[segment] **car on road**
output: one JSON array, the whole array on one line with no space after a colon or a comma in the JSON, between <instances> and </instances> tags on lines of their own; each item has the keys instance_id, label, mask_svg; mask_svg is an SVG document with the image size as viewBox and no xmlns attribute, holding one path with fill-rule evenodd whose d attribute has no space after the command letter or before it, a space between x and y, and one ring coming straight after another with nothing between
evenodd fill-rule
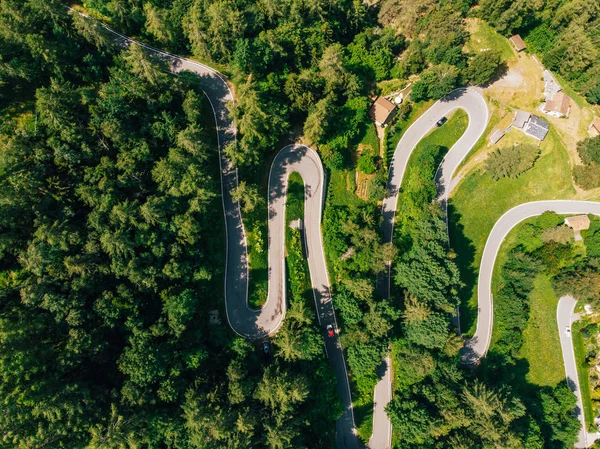
<instances>
[{"instance_id":1,"label":"car on road","mask_svg":"<svg viewBox=\"0 0 600 449\"><path fill-rule=\"evenodd\" d=\"M331 337L335 336L334 335L334 330L332 325L330 324L328 324L326 328L328 336Z\"/></svg>"},{"instance_id":2,"label":"car on road","mask_svg":"<svg viewBox=\"0 0 600 449\"><path fill-rule=\"evenodd\" d=\"M262 348L265 355L269 355L270 351L270 345L268 340L266 340L263 342L263 346Z\"/></svg>"},{"instance_id":3,"label":"car on road","mask_svg":"<svg viewBox=\"0 0 600 449\"><path fill-rule=\"evenodd\" d=\"M565 335L568 337L572 336L571 335L571 331L570 326L567 326L565 330Z\"/></svg>"},{"instance_id":4,"label":"car on road","mask_svg":"<svg viewBox=\"0 0 600 449\"><path fill-rule=\"evenodd\" d=\"M439 127L441 127L445 122L446 124L447 118L445 116L443 117L439 120L436 122L436 126Z\"/></svg>"}]
</instances>

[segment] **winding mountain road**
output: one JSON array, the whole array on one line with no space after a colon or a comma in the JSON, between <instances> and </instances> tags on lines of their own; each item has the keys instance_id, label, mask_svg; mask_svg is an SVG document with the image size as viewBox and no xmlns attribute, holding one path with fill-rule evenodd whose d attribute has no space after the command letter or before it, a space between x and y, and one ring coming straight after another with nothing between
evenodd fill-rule
<instances>
[{"instance_id":1,"label":"winding mountain road","mask_svg":"<svg viewBox=\"0 0 600 449\"><path fill-rule=\"evenodd\" d=\"M438 189L438 200L445 205L448 195L457 183L453 176L456 170L483 134L488 124L489 116L487 105L479 89L472 87L457 89L435 103L409 127L399 140L389 167L387 186L387 194L383 202L382 211L383 221L382 225L383 243L392 242L394 225L400 187L412 152L420 141L433 129L438 121L456 109L462 109L468 114L469 120L467 128L463 134L447 153L437 171L435 176ZM385 364L386 369L376 386L373 421L373 434L369 442L369 449L387 449L391 447L391 424L385 410L392 396L389 356ZM385 298L390 297L391 265L388 263L388 270L378 282L379 293Z\"/></svg>"},{"instance_id":2,"label":"winding mountain road","mask_svg":"<svg viewBox=\"0 0 600 449\"><path fill-rule=\"evenodd\" d=\"M488 124L489 116L487 105L479 89L471 87L454 90L445 97L435 103L408 128L398 143L389 167L387 186L387 194L382 207L383 222L382 227L384 244L392 241L396 210L401 183L412 151L417 145L433 128L438 120L456 109L462 109L468 114L469 122L466 130L463 134L447 153L436 174L436 180L438 187L438 199L444 201L456 183L452 178L455 171L483 134Z\"/></svg>"},{"instance_id":3,"label":"winding mountain road","mask_svg":"<svg viewBox=\"0 0 600 449\"><path fill-rule=\"evenodd\" d=\"M515 207L506 212L495 224L486 242L481 261L478 280L478 308L476 332L473 337L466 342L462 352L462 360L468 364L475 364L486 355L490 344L493 326L493 299L491 289L494 265L503 240L514 227L525 219L550 211L560 214L592 214L600 216L600 203L586 201L564 200L551 200L525 203Z\"/></svg>"},{"instance_id":4,"label":"winding mountain road","mask_svg":"<svg viewBox=\"0 0 600 449\"><path fill-rule=\"evenodd\" d=\"M199 84L210 103L214 114L219 148L221 187L226 233L225 303L227 317L230 327L240 336L254 340L262 339L277 331L285 317L286 309L285 252L285 206L289 173L297 172L302 176L305 187L305 212L304 223L309 267L318 320L321 326L327 353L336 373L337 387L344 408L342 415L336 422L336 445L338 449L357 449L361 447L356 432L348 376L331 298L330 285L327 273L320 228L323 204L324 174L321 160L315 151L303 145L287 145L277 154L270 169L269 181L268 229L269 291L267 300L261 309L250 308L248 304L248 279L249 275L247 245L239 203L233 201L231 191L238 186L237 170L221 150L236 141L236 130L227 106L234 98L225 77L217 71L203 64L157 49L118 33L102 23L78 11L69 8L71 12L79 14L105 30L123 47L133 44L144 48L152 55L169 64L171 72L176 74L186 70L198 75ZM333 325L335 332L334 337L328 337L325 330L328 323Z\"/></svg>"},{"instance_id":5,"label":"winding mountain road","mask_svg":"<svg viewBox=\"0 0 600 449\"><path fill-rule=\"evenodd\" d=\"M583 403L580 388L571 330L572 323L579 319L579 315L574 313L574 311L577 300L570 296L565 296L560 298L557 309L557 320L559 335L563 357L563 361L568 385L577 397L577 405L575 411L577 417L581 424L581 426L578 436L578 440L575 445L576 448L589 448L596 440L600 439L600 433L591 433L586 430L583 408Z\"/></svg>"}]
</instances>

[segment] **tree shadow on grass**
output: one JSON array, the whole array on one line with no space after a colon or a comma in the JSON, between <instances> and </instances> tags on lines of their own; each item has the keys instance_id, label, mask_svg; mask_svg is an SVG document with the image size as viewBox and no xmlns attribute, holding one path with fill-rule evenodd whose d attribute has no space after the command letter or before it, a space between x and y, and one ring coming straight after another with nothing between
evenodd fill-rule
<instances>
[{"instance_id":1,"label":"tree shadow on grass","mask_svg":"<svg viewBox=\"0 0 600 449\"><path fill-rule=\"evenodd\" d=\"M537 422L545 448L560 449L572 448L578 438L579 422L576 417L579 412L572 389L567 380L563 380L555 386L541 386L530 383L527 378L530 368L529 361L523 358L513 359L510 355L495 352L493 348L483 360L475 375L487 385L493 386L497 390L508 387L511 395L520 400L526 407L526 413L514 423L515 428L527 437L532 430L531 421Z\"/></svg>"},{"instance_id":2,"label":"tree shadow on grass","mask_svg":"<svg viewBox=\"0 0 600 449\"><path fill-rule=\"evenodd\" d=\"M468 331L477 320L477 307L473 307L468 303L476 290L478 272L473 266L475 255L475 247L470 239L464 234L464 227L460 222L461 216L456 210L451 200L448 203L448 226L450 245L455 252L457 256L455 260L460 272L460 277L464 284L459 291L460 328L462 332Z\"/></svg>"}]
</instances>

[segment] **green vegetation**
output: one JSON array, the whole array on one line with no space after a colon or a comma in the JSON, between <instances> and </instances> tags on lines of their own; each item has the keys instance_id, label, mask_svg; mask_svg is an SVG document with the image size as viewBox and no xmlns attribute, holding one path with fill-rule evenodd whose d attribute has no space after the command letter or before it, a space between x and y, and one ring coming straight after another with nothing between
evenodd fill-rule
<instances>
[{"instance_id":1,"label":"green vegetation","mask_svg":"<svg viewBox=\"0 0 600 449\"><path fill-rule=\"evenodd\" d=\"M576 165L573 169L573 175L576 183L581 187L585 189L592 189L600 186L600 136L595 136L597 137L584 139L584 140L577 143L577 150L582 160L585 165Z\"/></svg>"},{"instance_id":2,"label":"green vegetation","mask_svg":"<svg viewBox=\"0 0 600 449\"><path fill-rule=\"evenodd\" d=\"M101 27L68 10L58 0L0 2L0 98L4 104L0 129L0 297L0 396L5 412L0 417L6 447L109 448L330 448L341 407L316 323L307 264L302 255L301 233L286 228L289 310L268 355L227 328L222 300L224 251L217 153L213 116L192 75L168 76L169 69L137 45L123 51ZM464 21L472 4L464 0L442 1L382 0L375 5L349 0L332 2L249 0L210 2L199 0L84 0L83 8L123 33L178 54L188 54L226 70L237 97L231 109L238 131L237 143L225 149L243 181L233 194L243 208L250 252L251 304L260 305L267 295L266 172L275 151L299 135L318 148L327 169L329 183L323 223L325 250L348 364L359 436L369 438L376 370L391 345L396 367L396 394L389 408L398 447L520 447L539 447L569 440L570 395L558 388L540 393L541 405L522 394L518 384L485 377L501 370L472 373L459 369L458 351L463 343L450 325L462 285L453 250L448 245L444 215L435 203L433 177L438 162L467 124L460 112L419 146L404 194L412 208L399 219L401 257L395 247L379 242L380 207L390 154L404 129L431 103L404 103L387 135L383 161L379 160L373 127L368 120L369 96L379 83L392 79L400 85L415 74L414 99L434 99L467 82L485 83L494 75L498 56L490 52L477 57L463 50L468 39ZM515 180L522 183L543 167L549 192L566 178L548 172L549 165L561 173L564 154L543 153L535 167ZM398 290L390 300L382 300L375 291L375 280L391 260ZM301 180L291 175L287 220L302 215ZM361 142L367 149L361 167L369 174L366 194L357 183L355 151ZM547 258L548 269L564 268ZM551 436L550 425L559 429L559 437Z\"/></svg>"},{"instance_id":3,"label":"green vegetation","mask_svg":"<svg viewBox=\"0 0 600 449\"><path fill-rule=\"evenodd\" d=\"M268 237L267 202L255 184L249 184L245 181L240 181L238 187L231 192L233 201L239 202L244 221L247 238L249 265L250 270L248 303L251 307L259 308L265 303L268 295L268 255L266 242Z\"/></svg>"},{"instance_id":4,"label":"green vegetation","mask_svg":"<svg viewBox=\"0 0 600 449\"><path fill-rule=\"evenodd\" d=\"M425 204L434 200L436 196L436 185L432 183L437 169L444 156L465 131L468 125L468 116L463 110L453 114L447 122L441 128L436 128L420 141L411 154L402 185L398 201L396 231L396 236L403 236L403 224L420 218Z\"/></svg>"},{"instance_id":5,"label":"green vegetation","mask_svg":"<svg viewBox=\"0 0 600 449\"><path fill-rule=\"evenodd\" d=\"M466 285L461 292L461 326L463 333L469 334L474 331L477 302L475 286L482 252L487 238L493 226L502 215L512 207L529 201L540 200L571 198L575 193L571 180L568 154L555 132L551 130L541 147L542 152L534 166L516 179L506 178L495 181L486 171L474 170L464 178L454 192L449 202L450 222L450 239L452 246L458 254L457 261L461 270L461 278Z\"/></svg>"},{"instance_id":6,"label":"green vegetation","mask_svg":"<svg viewBox=\"0 0 600 449\"><path fill-rule=\"evenodd\" d=\"M520 392L519 396L535 420L545 441L555 447L571 447L577 438L578 420L571 414L577 400L566 384L556 319L557 295L554 291L555 277L580 259L581 252L573 245L573 233L567 241L562 239L563 217L547 212L538 217L529 219L514 229L504 243L496 264L492 291L494 296L494 331L491 346L483 363L487 381L509 386Z\"/></svg>"},{"instance_id":7,"label":"green vegetation","mask_svg":"<svg viewBox=\"0 0 600 449\"><path fill-rule=\"evenodd\" d=\"M590 384L590 371L595 369L590 366L590 361L594 359L595 354L585 349L591 347L592 351L598 351L597 345L595 342L598 331L597 325L586 325L580 321L573 323L571 331L572 335L576 362L583 407L584 417L587 429L595 431L593 428L593 421L597 413L593 412L598 410L597 400L595 408L591 397Z\"/></svg>"},{"instance_id":8,"label":"green vegetation","mask_svg":"<svg viewBox=\"0 0 600 449\"><path fill-rule=\"evenodd\" d=\"M395 280L400 289L401 296L393 300L402 302L401 329L392 341L392 354L394 369L394 397L388 408L397 448L418 444L424 447L474 447L496 444L500 447L517 447L530 445L537 441L542 445L544 440L539 428L528 430L524 436L522 417L526 414L525 404L512 393L509 385L496 386L491 382L486 386L471 373L460 370L458 352L463 343L450 326L458 301L460 281L454 253L449 249L444 214L438 204L431 202L435 195L434 176L437 161L443 156L442 147L425 142L411 158L409 173L418 173L423 177L418 184L404 184L401 202L412 201L411 214L401 213L398 218L400 257L395 266ZM456 127L467 125L459 115L452 124ZM444 132L443 127L430 135L431 140Z\"/></svg>"},{"instance_id":9,"label":"green vegetation","mask_svg":"<svg viewBox=\"0 0 600 449\"><path fill-rule=\"evenodd\" d=\"M364 134L360 141L359 145L367 147L371 149L373 153L378 154L379 152L379 140L375 126L373 123L370 122L365 124L364 128L365 128Z\"/></svg>"},{"instance_id":10,"label":"green vegetation","mask_svg":"<svg viewBox=\"0 0 600 449\"><path fill-rule=\"evenodd\" d=\"M488 23L478 19L471 19L476 21L474 28L467 43L469 50L473 53L478 53L489 49L493 49L499 52L502 60L505 61L512 59L514 56L513 50L508 40L503 36L494 30Z\"/></svg>"},{"instance_id":11,"label":"green vegetation","mask_svg":"<svg viewBox=\"0 0 600 449\"><path fill-rule=\"evenodd\" d=\"M168 69L137 46L122 50L79 15L69 15L61 2L3 2L0 6L0 45L3 49L0 76L0 97L10 103L0 130L0 250L2 262L0 269L0 396L5 412L0 417L3 447L54 447L62 449L136 447L183 449L206 447L330 447L340 406L311 303L291 300L288 317L274 344L273 357L266 358L248 341L235 336L226 323L223 300L224 236L216 139L212 112L193 75L169 76ZM243 209L259 211L261 202L255 186L247 182L238 191Z\"/></svg>"},{"instance_id":12,"label":"green vegetation","mask_svg":"<svg viewBox=\"0 0 600 449\"><path fill-rule=\"evenodd\" d=\"M477 85L484 85L491 81L498 72L501 66L502 58L501 53L494 49L488 49L478 53L469 61L468 68L468 78L471 83Z\"/></svg>"},{"instance_id":13,"label":"green vegetation","mask_svg":"<svg viewBox=\"0 0 600 449\"><path fill-rule=\"evenodd\" d=\"M528 323L523 334L523 345L519 354L529 362L529 371L526 378L529 383L536 385L554 387L564 380L564 368L558 328L556 318L556 313L558 298L547 275L541 274L535 277L529 300L530 311ZM572 237L572 230L566 228L569 232Z\"/></svg>"},{"instance_id":14,"label":"green vegetation","mask_svg":"<svg viewBox=\"0 0 600 449\"><path fill-rule=\"evenodd\" d=\"M385 129L384 152L384 165L388 167L398 143L403 133L425 112L433 103L433 101L426 102L410 103L405 102L400 106L400 110L396 115L392 123Z\"/></svg>"},{"instance_id":15,"label":"green vegetation","mask_svg":"<svg viewBox=\"0 0 600 449\"><path fill-rule=\"evenodd\" d=\"M598 49L595 43L598 36L597 30L600 23L600 17L593 8L597 8L597 4L591 5L583 0L548 2L499 2L495 0L481 0L476 15L487 21L506 37L518 32L524 36L529 50L538 54L546 67L557 72L573 84L589 103L596 104L600 102L600 61Z\"/></svg>"},{"instance_id":16,"label":"green vegetation","mask_svg":"<svg viewBox=\"0 0 600 449\"><path fill-rule=\"evenodd\" d=\"M520 144L513 146L505 147L497 149L489 155L486 161L486 169L492 178L497 181L505 177L512 178L516 178L523 173L530 169L538 158L540 154L540 150L538 146L533 144Z\"/></svg>"},{"instance_id":17,"label":"green vegetation","mask_svg":"<svg viewBox=\"0 0 600 449\"><path fill-rule=\"evenodd\" d=\"M291 295L292 301L299 301L303 298L312 301L312 291L308 264L303 255L303 231L298 228L291 229L290 222L297 220L304 220L304 184L302 178L297 172L292 172L288 179L288 193L286 205L286 259L288 270L288 284L292 294ZM308 302L308 306L312 306L311 302Z\"/></svg>"}]
</instances>

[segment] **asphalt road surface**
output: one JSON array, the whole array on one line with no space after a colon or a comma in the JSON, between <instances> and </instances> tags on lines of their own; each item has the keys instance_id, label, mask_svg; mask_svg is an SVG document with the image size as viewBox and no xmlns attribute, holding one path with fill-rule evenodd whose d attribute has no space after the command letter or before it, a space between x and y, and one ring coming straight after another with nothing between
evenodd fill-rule
<instances>
[{"instance_id":1,"label":"asphalt road surface","mask_svg":"<svg viewBox=\"0 0 600 449\"><path fill-rule=\"evenodd\" d=\"M344 407L343 415L336 421L336 446L340 449L355 449L361 447L356 433L347 372L331 298L330 287L325 261L320 227L323 203L324 176L322 164L316 152L307 147L299 145L288 145L278 153L271 167L269 178L268 254L269 262L269 291L266 303L259 309L251 309L248 304L248 263L246 238L239 203L232 201L231 192L238 184L238 172L221 150L236 141L236 130L226 105L234 99L225 77L215 70L203 64L162 51L122 35L103 24L79 12L107 32L119 44L125 47L132 44L148 49L150 55L167 63L174 74L189 70L198 76L200 85L213 109L218 136L222 198L226 229L226 254L225 297L227 318L231 328L241 336L255 340L263 338L277 330L284 319L286 310L285 285L285 203L289 173L296 171L301 174L305 184L305 212L304 223L309 267L318 319L323 331L326 351L336 373L338 391ZM331 323L335 331L334 337L327 337L325 329Z\"/></svg>"},{"instance_id":2,"label":"asphalt road surface","mask_svg":"<svg viewBox=\"0 0 600 449\"><path fill-rule=\"evenodd\" d=\"M447 198L456 183L452 177L455 171L483 134L487 126L489 117L487 104L477 88L468 88L455 90L432 106L408 128L399 141L390 164L387 185L387 195L383 202L382 211L383 221L382 225L383 243L392 242L394 224L400 187L411 153L417 145L435 126L437 121L456 109L462 109L468 114L469 122L465 132L447 153L436 173L436 181L438 188L438 199L445 207ZM387 372L379 381L376 387L373 423L373 434L369 442L369 449L388 449L391 445L391 423L384 410L391 399L391 378ZM378 278L378 291L384 297L390 297L391 268L388 264L388 270Z\"/></svg>"},{"instance_id":3,"label":"asphalt road surface","mask_svg":"<svg viewBox=\"0 0 600 449\"><path fill-rule=\"evenodd\" d=\"M497 221L488 237L484 250L480 266L478 281L478 310L476 331L473 337L467 341L462 351L463 361L468 364L475 364L486 355L491 339L493 324L493 299L491 291L492 278L495 261L503 240L513 227L527 218L540 215L546 211L551 211L561 214L573 215L584 214L600 215L600 203L584 201L557 200L524 203L509 210Z\"/></svg>"},{"instance_id":4,"label":"asphalt road surface","mask_svg":"<svg viewBox=\"0 0 600 449\"><path fill-rule=\"evenodd\" d=\"M575 411L577 417L581 424L577 442L575 448L589 448L596 440L600 438L600 434L587 432L586 429L583 408L583 404L580 389L572 337L570 330L573 322L579 320L579 315L574 313L574 310L577 300L570 296L560 297L557 310L557 320L564 365L568 385L575 394L577 398L577 405Z\"/></svg>"},{"instance_id":5,"label":"asphalt road surface","mask_svg":"<svg viewBox=\"0 0 600 449\"><path fill-rule=\"evenodd\" d=\"M458 108L463 109L469 115L469 122L466 130L460 138L447 153L437 172L436 177L439 199L444 201L455 184L452 180L453 173L483 134L488 124L488 109L484 99L477 88L455 89L449 95L438 101L413 123L403 135L396 148L389 169L387 187L387 194L382 206L383 222L382 226L384 243L392 241L394 223L397 206L399 190L411 153L421 139L430 132L438 120Z\"/></svg>"},{"instance_id":6,"label":"asphalt road surface","mask_svg":"<svg viewBox=\"0 0 600 449\"><path fill-rule=\"evenodd\" d=\"M392 442L392 426L384 409L391 399L392 394L391 361L388 355L380 367L381 373L378 373L381 377L375 388L374 396L373 432L368 442L369 449L390 449Z\"/></svg>"}]
</instances>

